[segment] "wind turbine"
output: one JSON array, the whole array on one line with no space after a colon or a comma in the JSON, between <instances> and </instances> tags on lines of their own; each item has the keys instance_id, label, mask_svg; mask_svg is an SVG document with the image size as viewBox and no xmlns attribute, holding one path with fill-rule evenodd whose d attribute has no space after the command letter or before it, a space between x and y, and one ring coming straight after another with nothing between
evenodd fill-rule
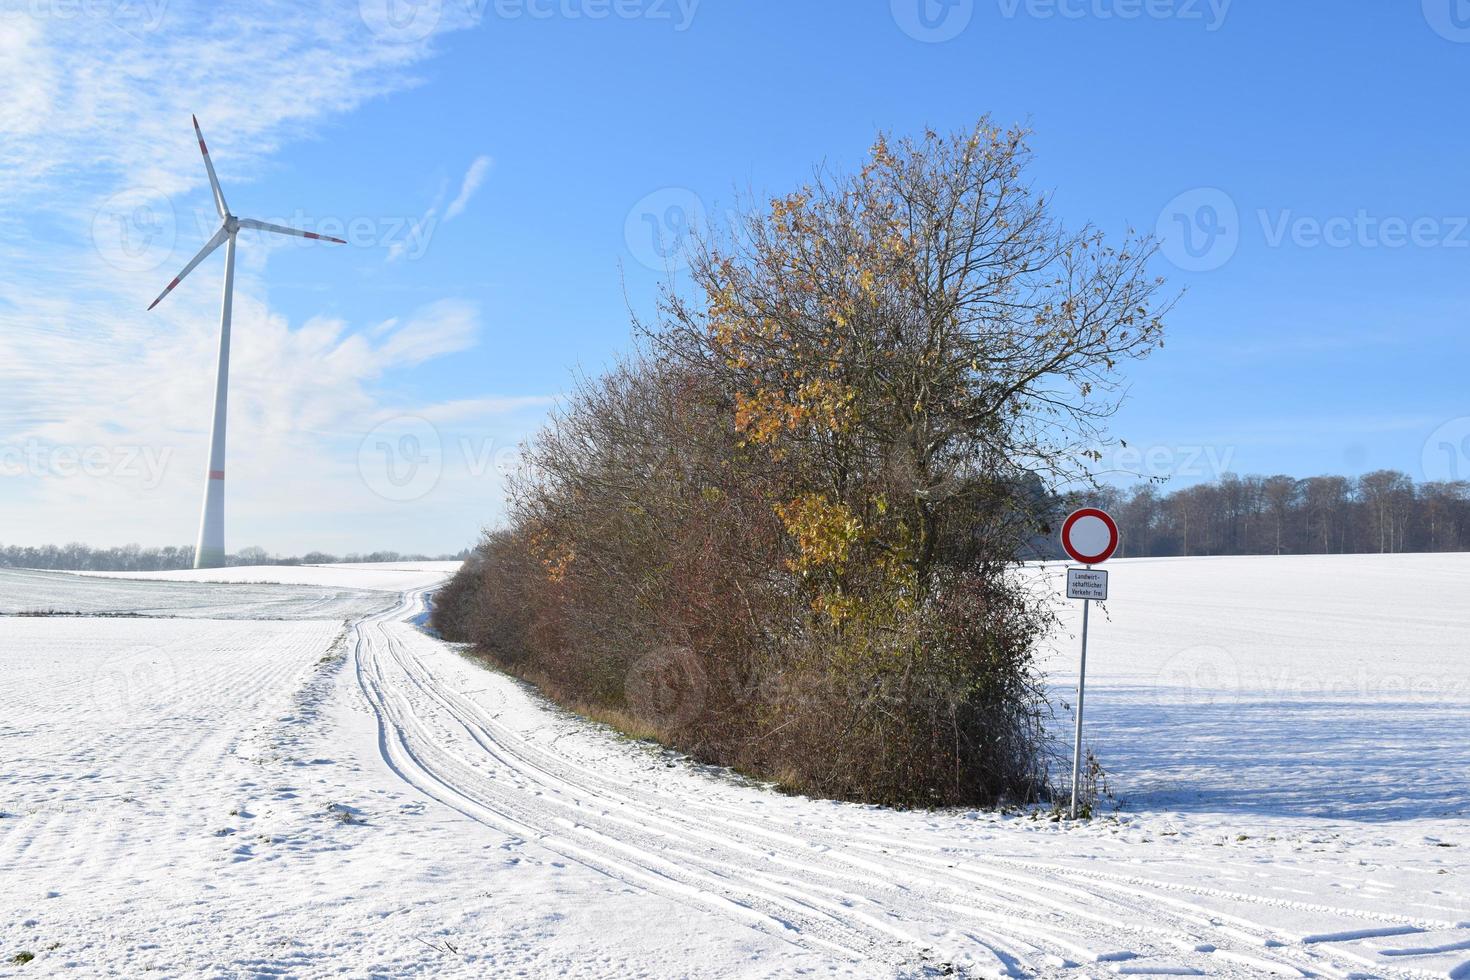
<instances>
[{"instance_id":1,"label":"wind turbine","mask_svg":"<svg viewBox=\"0 0 1470 980\"><path fill-rule=\"evenodd\" d=\"M221 224L216 232L148 307L150 311L221 244L226 244L226 252L217 374L214 399L213 420L205 494L195 554L194 568L216 568L225 565L223 530L227 391L236 237L241 228L345 244L341 239L248 218L238 218L229 211L196 117L192 118Z\"/></svg>"}]
</instances>

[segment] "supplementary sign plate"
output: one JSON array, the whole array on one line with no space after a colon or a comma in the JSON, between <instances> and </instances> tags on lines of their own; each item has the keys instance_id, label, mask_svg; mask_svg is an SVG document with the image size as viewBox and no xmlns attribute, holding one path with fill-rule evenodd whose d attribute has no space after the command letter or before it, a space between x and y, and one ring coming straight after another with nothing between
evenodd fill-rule
<instances>
[{"instance_id":1,"label":"supplementary sign plate","mask_svg":"<svg viewBox=\"0 0 1470 980\"><path fill-rule=\"evenodd\" d=\"M1067 597L1073 599L1107 600L1108 596L1108 572L1100 570L1069 568L1067 575Z\"/></svg>"}]
</instances>

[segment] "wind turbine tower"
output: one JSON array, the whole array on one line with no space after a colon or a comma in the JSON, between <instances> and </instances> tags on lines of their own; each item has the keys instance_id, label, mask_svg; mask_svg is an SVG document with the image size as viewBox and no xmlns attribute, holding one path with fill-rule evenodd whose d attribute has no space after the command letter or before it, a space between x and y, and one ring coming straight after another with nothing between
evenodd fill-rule
<instances>
[{"instance_id":1,"label":"wind turbine tower","mask_svg":"<svg viewBox=\"0 0 1470 980\"><path fill-rule=\"evenodd\" d=\"M216 568L225 565L224 533L224 494L227 396L233 285L237 233L244 228L342 244L347 244L340 239L248 218L238 218L229 211L196 117L193 123L221 223L216 232L149 306L150 311L222 243L226 249L218 360L208 467L204 500L195 552L194 568Z\"/></svg>"}]
</instances>

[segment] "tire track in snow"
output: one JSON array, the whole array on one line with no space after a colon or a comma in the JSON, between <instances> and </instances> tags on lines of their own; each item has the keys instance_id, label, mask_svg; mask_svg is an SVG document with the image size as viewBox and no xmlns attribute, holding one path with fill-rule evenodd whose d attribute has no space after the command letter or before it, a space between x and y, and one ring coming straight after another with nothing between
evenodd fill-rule
<instances>
[{"instance_id":1,"label":"tire track in snow","mask_svg":"<svg viewBox=\"0 0 1470 980\"><path fill-rule=\"evenodd\" d=\"M1297 937L1288 945L1265 923L1208 908L1180 895L1250 901L1266 907L1311 909L1357 919L1404 924L1407 919L1034 861L860 833L839 836L754 811L732 817L730 801L675 797L595 769L498 721L498 713L442 682L412 649L422 635L395 622L421 606L422 594L414 594L398 609L360 622L354 645L360 687L378 717L380 753L400 777L446 805L632 884L718 911L800 944L812 942L855 959L919 966L941 934L964 940L980 974L1047 974L1093 961L1123 972L1195 972L1228 975L1348 975L1363 958L1348 950L1327 950ZM1373 961L1384 976L1420 974L1407 964L1398 970L1381 959Z\"/></svg>"},{"instance_id":2,"label":"tire track in snow","mask_svg":"<svg viewBox=\"0 0 1470 980\"><path fill-rule=\"evenodd\" d=\"M375 623L365 623L356 645L359 681L379 720L379 749L386 763L404 780L437 801L516 838L531 841L623 883L719 912L798 945L814 943L856 962L869 958L870 950L827 939L816 926L800 926L778 908L785 903L768 898L769 911L758 906L763 903L729 897L718 880L688 873L666 858L560 816L537 812L523 786L509 795L472 766L442 748L421 723L407 700L391 689L378 654L391 642ZM568 838L569 833L588 839L585 846Z\"/></svg>"},{"instance_id":3,"label":"tire track in snow","mask_svg":"<svg viewBox=\"0 0 1470 980\"><path fill-rule=\"evenodd\" d=\"M976 902L975 887L987 888L990 892L977 898L990 904L986 911L948 903L944 908L974 911L991 924L1011 924L1014 936L1004 937L996 949L994 939L988 944L1012 973L1019 965L1017 946L1023 944L1043 953L1043 960L1053 964L1064 958L1020 939L1039 939L1085 961L1125 956L1106 940L1095 943L1099 953L1066 941L1057 941L1053 933L1021 926L1027 917L1035 915L1037 906L1046 907L1065 919L1067 930L1076 931L1080 922L1089 922L1114 935L1140 934L1161 944L1166 956L1181 950L1198 953L1217 950L1219 943L1209 943L1200 935L1179 929L1145 924L1158 917L1156 909L1148 916L1139 917L1135 908L1113 901L1110 897L1088 892L1047 879L995 873L982 874L962 872L952 862L927 865L941 877L918 877L913 872L914 855L905 855L911 865L903 869L892 864L885 865L830 849L825 853L852 866L870 870L875 874L855 877L851 871L797 861L785 861L811 876L842 879L852 889L871 888L910 891L895 883L900 875L939 894L950 889L962 892L952 898ZM554 760L556 756L503 730L493 734L483 727L480 734L471 733L487 751L499 756L520 751ZM617 789L597 791L602 798L639 810L639 804L620 793L632 788L626 781L608 778L583 767L573 766L592 782L612 783ZM449 710L456 710L445 699L456 698L465 706L473 703L451 691L436 692L426 685L433 683L422 663L412 670L399 658L412 681ZM730 822L713 814L692 825L677 825L683 833L708 839L707 821ZM544 764L524 763L561 784L560 788L587 791L588 785L569 787ZM656 805L638 814L639 826L670 812ZM776 835L782 843L795 844L810 855L810 843L790 835ZM774 857L774 852L763 852L725 840L724 844L768 858ZM1200 917L1189 917L1188 926L1196 929L1211 925ZM1117 909L1115 915L1085 907L1086 902ZM1048 893L1060 892L1085 904L1057 900ZM763 835L761 828L734 823L753 835ZM1283 964L1274 964L1287 974L1301 972ZM1242 954L1237 954L1237 962L1253 959ZM1127 951L1128 959L1146 956ZM907 908L908 917L915 917L915 910ZM1255 956L1256 965L1267 961ZM924 911L933 917L934 907ZM998 886L998 877L1007 884Z\"/></svg>"},{"instance_id":4,"label":"tire track in snow","mask_svg":"<svg viewBox=\"0 0 1470 980\"><path fill-rule=\"evenodd\" d=\"M636 818L599 815L615 822L623 835L638 834L646 837L651 826L663 825L662 842L639 846L635 853L646 863L676 856L684 867L703 867L724 880L736 880L761 900L804 906L804 911L817 911L835 923L845 916L877 934L866 941L869 947L897 943L912 947L921 956L928 945L907 931L882 920L881 914L893 915L893 904L910 919L934 920L939 909L930 905L922 916L911 902L880 902L862 890L901 893L909 891L886 866L848 857L846 862L872 871L855 878L852 867L820 866L754 846L734 838L712 834L685 821L673 822L663 818L664 808L644 809L626 797L566 782L543 765L512 758L483 724L484 717L466 717L468 702L455 706L456 692L436 690L420 664L415 671L405 659L401 643L384 630L381 641L411 684L451 715L484 752L510 770L528 777L521 785L541 784L550 793L564 793L571 797L588 796L637 810ZM1020 975L1022 958L1041 951L1031 942L1001 939L996 933L984 939L970 934L974 952L988 953L994 960L992 973ZM720 860L678 848L680 837L692 837L734 853L739 861ZM801 882L753 867L751 860L772 862L806 877ZM1026 914L1024 907L1008 903L998 914L1002 919ZM378 688L384 683L383 658L373 660ZM579 819L587 819L579 798L570 803L547 798L578 811ZM835 901L819 902L812 893L824 890L837 897ZM876 907L881 915L870 914L855 907L858 902ZM841 887L823 886L812 878L832 880ZM563 817L553 818L561 826L576 826ZM393 703L379 692L379 698L391 712ZM946 886L932 880L923 882L936 889ZM937 928L945 924L941 921L928 923Z\"/></svg>"},{"instance_id":5,"label":"tire track in snow","mask_svg":"<svg viewBox=\"0 0 1470 980\"><path fill-rule=\"evenodd\" d=\"M975 875L961 875L964 881L947 882L929 878L916 878L911 868L902 870L859 859L855 862L849 855L828 851L850 864L858 864L877 872L878 878L868 874L855 881L850 869L840 869L796 861L795 868L809 876L807 886L811 886L810 877L844 880L855 896L869 902L890 896L860 895L861 889L888 886L885 891L909 891L896 884L901 875L936 892L963 888L971 901L975 900L974 885L990 886L989 893L980 898L990 904L990 921L1015 923L1033 915L1036 904L1047 906L1069 920L1068 929L1076 931L1079 921L1089 921L1108 931L1125 934L1143 933L1145 937L1159 940L1164 955L1171 955L1176 948L1198 952L1203 943L1198 937L1177 930L1147 925L1141 926L1126 914L1132 910L1120 908L1121 915L1107 915L1088 910L1072 903L1060 902L1039 892L1062 890L1082 899L1104 901L1101 897L1043 880L1027 882L1041 891L1011 890L1010 900L996 894L995 882ZM617 793L581 785L568 785L541 764L508 762L520 772L529 772L533 778L550 779L552 791L591 792L601 798L637 810L638 804ZM417 677L404 661L401 646L389 636L388 643L408 679L448 711L457 711L447 700L458 697L454 692L432 690L432 679L420 664ZM1007 938L998 951L993 944L985 944L999 961L1000 972L1017 973L1021 957L1026 955L1016 947L1024 944L1034 951L1040 949L1033 943L1025 943L1017 936ZM498 739L482 726L478 736L474 730L474 721L467 723L461 714L460 724L488 752L504 762L509 761L496 743L530 750L529 743L513 738ZM905 919L934 919L937 908L926 900L927 907L919 909L911 899L898 905ZM659 815L669 812L660 807L637 813L637 822L623 821L628 826L643 829L650 820L661 822ZM1086 958L1136 958L1161 952L1156 949L1149 954L1104 952ZM747 866L725 864L716 869L723 873L760 874ZM680 832L709 840L709 833L687 825L676 826ZM720 842L737 851L750 851L750 847L724 840ZM1051 954L1044 959L1052 963L1066 958ZM1102 941L1097 948L1111 951L1111 944ZM683 860L699 859L684 852L679 855ZM591 781L598 781L597 774L584 771ZM895 939L915 941L899 932ZM769 858L775 855L765 852L758 855ZM885 873L891 875L891 881L881 877ZM891 936L898 930L884 929ZM1078 948L1070 945L1069 950L1075 954ZM613 779L625 789L628 784ZM872 917L862 916L871 925Z\"/></svg>"}]
</instances>

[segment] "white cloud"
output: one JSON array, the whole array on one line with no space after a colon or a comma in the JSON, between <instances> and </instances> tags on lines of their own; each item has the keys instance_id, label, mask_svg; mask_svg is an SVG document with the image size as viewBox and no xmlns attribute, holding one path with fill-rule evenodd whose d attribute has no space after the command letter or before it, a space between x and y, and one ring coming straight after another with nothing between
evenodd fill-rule
<instances>
[{"instance_id":1,"label":"white cloud","mask_svg":"<svg viewBox=\"0 0 1470 980\"><path fill-rule=\"evenodd\" d=\"M493 165L493 160L489 156L481 155L474 160L468 169L462 181L459 193L445 213L445 221L452 220L461 214L488 174Z\"/></svg>"},{"instance_id":2,"label":"white cloud","mask_svg":"<svg viewBox=\"0 0 1470 980\"><path fill-rule=\"evenodd\" d=\"M34 134L45 126L51 111L51 94L54 88L54 69L47 51L40 43L40 27L36 22L22 18L11 18L0 30L0 90L6 94L0 101L0 132L12 137Z\"/></svg>"},{"instance_id":3,"label":"white cloud","mask_svg":"<svg viewBox=\"0 0 1470 980\"><path fill-rule=\"evenodd\" d=\"M483 326L477 307L461 300L436 301L363 330L334 317L318 316L298 325L264 304L261 279L249 273L237 279L229 401L230 548L258 542L278 551L328 546L318 536L330 530L331 547L453 550L467 541L496 508L501 474L467 468L484 446L510 447L537 425L550 397L490 397L434 401L405 396L391 380L404 369L468 349L477 343ZM0 450L37 445L132 459L131 469L94 479L51 472L11 474L0 482L0 505L27 520L7 522L6 539L32 542L82 540L100 543L187 541L192 536L207 442L218 324L215 288L178 292L154 312L158 326L147 334L122 326L93 335L67 327L96 315L93 305L56 300L38 318L0 311L0 385L6 432ZM446 474L434 497L399 504L378 498L357 469L360 448L366 435L382 421L405 416L425 418L441 429ZM432 545L420 543L411 521L396 532L408 540L382 540L378 520L441 510L446 500L460 501L466 517L460 536Z\"/></svg>"}]
</instances>

